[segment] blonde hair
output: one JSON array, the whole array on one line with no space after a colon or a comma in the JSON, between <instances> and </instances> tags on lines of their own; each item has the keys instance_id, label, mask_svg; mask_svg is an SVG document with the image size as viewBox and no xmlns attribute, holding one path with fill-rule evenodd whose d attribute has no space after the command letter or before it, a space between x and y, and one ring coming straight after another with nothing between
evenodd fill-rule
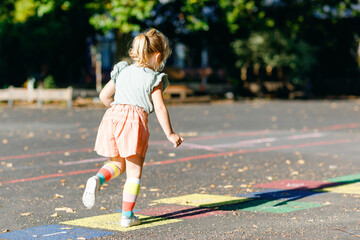
<instances>
[{"instance_id":1,"label":"blonde hair","mask_svg":"<svg viewBox=\"0 0 360 240\"><path fill-rule=\"evenodd\" d=\"M146 67L149 66L149 60L152 54L157 53L161 53L158 59L159 67L157 67L157 70L164 67L166 59L168 58L171 53L169 42L166 36L165 36L159 31L153 28L144 32L140 34L133 40L131 49L129 51L129 56L140 66Z\"/></svg>"}]
</instances>

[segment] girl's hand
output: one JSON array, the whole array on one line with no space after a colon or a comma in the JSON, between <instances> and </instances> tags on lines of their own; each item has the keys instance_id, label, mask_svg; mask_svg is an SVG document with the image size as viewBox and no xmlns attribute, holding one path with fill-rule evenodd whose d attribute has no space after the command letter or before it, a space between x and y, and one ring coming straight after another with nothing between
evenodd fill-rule
<instances>
[{"instance_id":1,"label":"girl's hand","mask_svg":"<svg viewBox=\"0 0 360 240\"><path fill-rule=\"evenodd\" d=\"M170 142L174 144L173 146L176 148L185 140L177 134L176 133L172 133L168 136L167 137Z\"/></svg>"}]
</instances>

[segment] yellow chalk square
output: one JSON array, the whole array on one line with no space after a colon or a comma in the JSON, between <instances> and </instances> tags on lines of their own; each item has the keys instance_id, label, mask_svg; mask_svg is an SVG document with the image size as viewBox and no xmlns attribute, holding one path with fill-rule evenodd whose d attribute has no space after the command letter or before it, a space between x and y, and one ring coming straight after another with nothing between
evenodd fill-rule
<instances>
[{"instance_id":1,"label":"yellow chalk square","mask_svg":"<svg viewBox=\"0 0 360 240\"><path fill-rule=\"evenodd\" d=\"M116 213L114 214L110 214L91 217L74 220L60 223L63 224L83 227L103 229L115 231L130 231L135 230L167 224L183 221L178 219L168 219L156 217L141 215L136 215L142 222L140 225L127 228L124 228L120 226L121 213Z\"/></svg>"},{"instance_id":2,"label":"yellow chalk square","mask_svg":"<svg viewBox=\"0 0 360 240\"><path fill-rule=\"evenodd\" d=\"M356 183L348 184L331 187L324 188L322 189L317 190L319 191L332 192L336 193L351 194L359 194L360 196L360 182L358 182Z\"/></svg>"},{"instance_id":3,"label":"yellow chalk square","mask_svg":"<svg viewBox=\"0 0 360 240\"><path fill-rule=\"evenodd\" d=\"M178 197L167 198L153 201L159 203L174 204L191 206L204 207L216 207L220 206L233 204L249 200L248 198L240 197L233 197L217 195L203 194L189 194L191 195L187 195Z\"/></svg>"}]
</instances>

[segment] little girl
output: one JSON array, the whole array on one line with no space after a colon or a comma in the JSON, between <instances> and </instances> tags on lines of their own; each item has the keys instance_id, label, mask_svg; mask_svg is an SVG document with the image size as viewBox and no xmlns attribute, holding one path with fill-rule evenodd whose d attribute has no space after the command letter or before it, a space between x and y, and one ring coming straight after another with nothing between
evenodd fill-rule
<instances>
[{"instance_id":1,"label":"little girl","mask_svg":"<svg viewBox=\"0 0 360 240\"><path fill-rule=\"evenodd\" d=\"M110 158L110 161L103 166L96 175L88 179L83 196L83 203L88 209L93 207L100 187L106 182L126 172L127 178L124 186L123 195L121 226L126 227L138 225L142 222L134 216L133 211L140 187L140 182L144 160L148 146L149 131L148 126L148 115L155 110L156 115L163 130L170 142L177 148L183 142L183 138L173 132L167 109L163 101L162 93L168 84L167 74L158 72L163 69L166 60L171 53L168 40L162 33L155 29L151 29L140 34L133 41L129 54L134 63L130 65L124 61L120 62L114 66L110 80L100 93L100 99L105 106L109 107L105 113L98 130L95 146L95 151L100 155Z\"/></svg>"}]
</instances>

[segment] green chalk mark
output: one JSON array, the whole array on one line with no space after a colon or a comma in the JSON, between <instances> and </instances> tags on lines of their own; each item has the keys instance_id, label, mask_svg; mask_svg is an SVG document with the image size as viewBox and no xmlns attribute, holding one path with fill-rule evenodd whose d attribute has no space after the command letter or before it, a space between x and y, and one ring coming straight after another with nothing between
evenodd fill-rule
<instances>
[{"instance_id":1,"label":"green chalk mark","mask_svg":"<svg viewBox=\"0 0 360 240\"><path fill-rule=\"evenodd\" d=\"M296 211L313 208L321 207L323 205L320 203L303 202L295 201L283 201L275 200L273 201L265 199L261 199L257 200L249 201L233 205L220 207L220 210L230 210L253 211L260 212L281 213L286 213Z\"/></svg>"}]
</instances>

